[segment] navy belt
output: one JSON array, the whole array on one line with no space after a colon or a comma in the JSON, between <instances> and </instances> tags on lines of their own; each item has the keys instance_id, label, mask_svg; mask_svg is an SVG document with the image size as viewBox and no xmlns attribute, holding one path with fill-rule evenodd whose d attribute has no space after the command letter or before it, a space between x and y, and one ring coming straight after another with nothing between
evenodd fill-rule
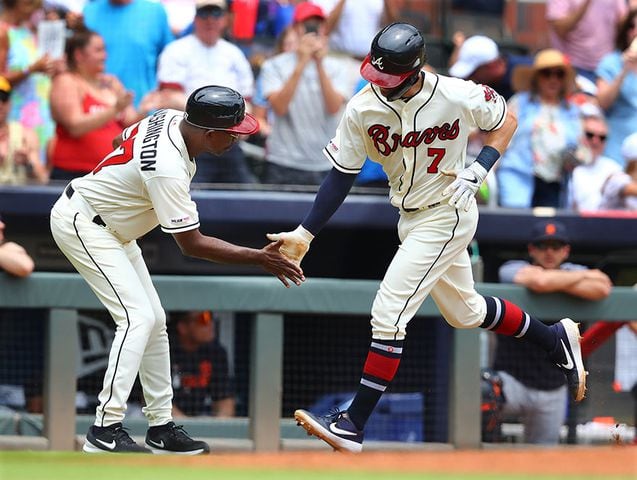
<instances>
[{"instance_id":1,"label":"navy belt","mask_svg":"<svg viewBox=\"0 0 637 480\"><path fill-rule=\"evenodd\" d=\"M66 187L65 192L65 194L69 200L73 196L75 192L71 184L70 184ZM100 226L105 227L107 227L105 223L99 215L96 215L92 220L92 222Z\"/></svg>"}]
</instances>

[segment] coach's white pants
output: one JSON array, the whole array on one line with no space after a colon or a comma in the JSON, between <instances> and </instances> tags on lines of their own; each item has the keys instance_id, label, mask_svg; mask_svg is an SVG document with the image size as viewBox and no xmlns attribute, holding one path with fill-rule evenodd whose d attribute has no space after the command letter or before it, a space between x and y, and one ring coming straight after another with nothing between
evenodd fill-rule
<instances>
[{"instance_id":1,"label":"coach's white pants","mask_svg":"<svg viewBox=\"0 0 637 480\"><path fill-rule=\"evenodd\" d=\"M97 409L95 425L106 426L123 421L128 399L138 371L146 405L143 410L151 426L164 424L171 420L172 394L168 336L166 329L166 317L139 248L135 241L123 243L106 228L93 223L80 195L76 192L70 201L64 193L53 207L51 215L51 231L58 246L86 281L109 312L117 325Z\"/></svg>"},{"instance_id":2,"label":"coach's white pants","mask_svg":"<svg viewBox=\"0 0 637 480\"><path fill-rule=\"evenodd\" d=\"M478 217L477 205L474 201L469 212L459 211L445 203L437 208L411 213L402 213L398 225L398 232L401 243L385 275L372 307L372 336L376 339L404 339L406 326L430 293L446 321L455 328L474 328L482 323L486 314L486 304L482 296L475 291L470 259L467 248L475 233Z\"/></svg>"}]
</instances>

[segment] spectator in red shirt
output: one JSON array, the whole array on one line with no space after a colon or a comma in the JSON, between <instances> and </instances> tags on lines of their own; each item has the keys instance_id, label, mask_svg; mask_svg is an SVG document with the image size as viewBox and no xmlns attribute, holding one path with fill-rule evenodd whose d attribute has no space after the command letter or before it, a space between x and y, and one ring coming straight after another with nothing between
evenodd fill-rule
<instances>
[{"instance_id":1,"label":"spectator in red shirt","mask_svg":"<svg viewBox=\"0 0 637 480\"><path fill-rule=\"evenodd\" d=\"M140 112L133 107L133 94L125 89L121 82L115 76L104 73L105 69L106 52L103 39L99 34L89 30L82 30L77 32L66 42L66 52L68 71L58 75L54 78L51 90L51 111L56 124L56 134L50 149L51 179L69 180L89 172L108 154L112 151L112 142L126 126L130 125L143 118L150 110L154 109L152 93L140 102Z\"/></svg>"}]
</instances>

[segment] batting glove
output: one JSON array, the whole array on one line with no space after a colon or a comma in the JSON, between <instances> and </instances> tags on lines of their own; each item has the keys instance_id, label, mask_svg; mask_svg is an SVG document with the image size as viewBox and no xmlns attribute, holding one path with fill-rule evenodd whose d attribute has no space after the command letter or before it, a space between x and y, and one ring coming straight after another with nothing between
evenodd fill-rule
<instances>
[{"instance_id":1,"label":"batting glove","mask_svg":"<svg viewBox=\"0 0 637 480\"><path fill-rule=\"evenodd\" d=\"M295 230L288 232L282 232L274 234L268 233L266 236L269 240L274 241L282 240L284 242L279 251L291 260L299 265L309 249L310 243L315 236L307 230L300 224Z\"/></svg>"},{"instance_id":2,"label":"batting glove","mask_svg":"<svg viewBox=\"0 0 637 480\"><path fill-rule=\"evenodd\" d=\"M443 192L443 196L451 195L448 204L460 210L468 211L477 192L488 173L486 169L476 162L474 162L468 167L458 172L454 171L440 170L443 175L455 177L455 179Z\"/></svg>"}]
</instances>

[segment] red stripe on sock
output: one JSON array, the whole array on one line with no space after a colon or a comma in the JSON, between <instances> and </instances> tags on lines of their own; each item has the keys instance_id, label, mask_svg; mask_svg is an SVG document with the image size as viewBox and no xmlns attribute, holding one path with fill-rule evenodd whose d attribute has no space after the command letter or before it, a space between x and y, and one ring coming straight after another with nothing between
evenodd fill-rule
<instances>
[{"instance_id":1,"label":"red stripe on sock","mask_svg":"<svg viewBox=\"0 0 637 480\"><path fill-rule=\"evenodd\" d=\"M516 305L506 300L501 300L504 308L503 317L498 327L492 331L500 334L510 336L514 335L519 330L524 317L524 312Z\"/></svg>"},{"instance_id":2,"label":"red stripe on sock","mask_svg":"<svg viewBox=\"0 0 637 480\"><path fill-rule=\"evenodd\" d=\"M396 373L400 362L400 358L389 358L370 351L368 355L364 366L363 373L375 376L388 382L392 380Z\"/></svg>"}]
</instances>

